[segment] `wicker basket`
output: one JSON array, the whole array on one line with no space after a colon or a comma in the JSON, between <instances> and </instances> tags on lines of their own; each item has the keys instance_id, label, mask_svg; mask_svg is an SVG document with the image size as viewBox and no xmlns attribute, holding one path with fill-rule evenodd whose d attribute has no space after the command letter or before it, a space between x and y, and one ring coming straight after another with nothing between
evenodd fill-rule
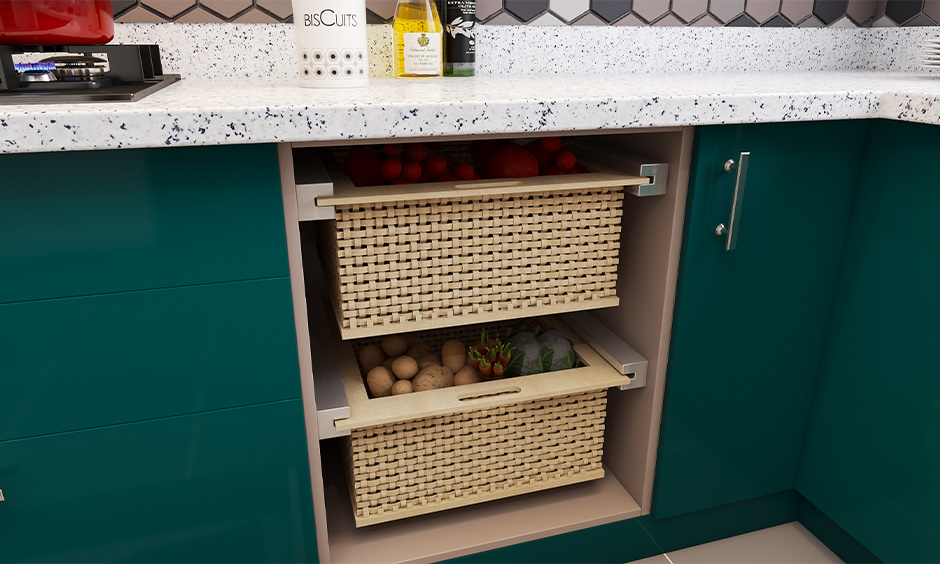
<instances>
[{"instance_id":1,"label":"wicker basket","mask_svg":"<svg viewBox=\"0 0 940 564\"><path fill-rule=\"evenodd\" d=\"M628 381L557 318L551 318L550 322L569 337L584 365L579 368L377 399L369 399L353 351L367 341L351 344L335 341L348 352L341 359L341 370L351 415L348 420L336 421L336 429L352 432L344 441L344 459L356 524L360 527L604 477L602 459L607 387L622 385ZM434 331L438 341L480 334L478 326Z\"/></svg>"},{"instance_id":2,"label":"wicker basket","mask_svg":"<svg viewBox=\"0 0 940 564\"><path fill-rule=\"evenodd\" d=\"M317 199L318 205L334 205L336 220L320 222L319 250L344 339L478 323L618 305L616 285L620 246L623 185L646 183L649 179L609 170L569 176L551 176L517 180L452 182L404 186L354 187L333 166L334 196Z\"/></svg>"}]
</instances>

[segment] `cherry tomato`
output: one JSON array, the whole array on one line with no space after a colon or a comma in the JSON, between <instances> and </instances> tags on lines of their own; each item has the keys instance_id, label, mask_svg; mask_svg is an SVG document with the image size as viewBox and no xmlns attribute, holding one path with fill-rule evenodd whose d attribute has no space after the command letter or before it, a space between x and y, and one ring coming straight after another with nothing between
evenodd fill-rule
<instances>
[{"instance_id":1,"label":"cherry tomato","mask_svg":"<svg viewBox=\"0 0 940 564\"><path fill-rule=\"evenodd\" d=\"M432 176L437 176L443 174L447 167L447 161L441 155L433 154L426 159L425 166Z\"/></svg>"},{"instance_id":2,"label":"cherry tomato","mask_svg":"<svg viewBox=\"0 0 940 564\"><path fill-rule=\"evenodd\" d=\"M403 166L401 162L394 158L386 158L383 162L381 167L382 175L388 179L393 179L397 178L401 175Z\"/></svg>"},{"instance_id":3,"label":"cherry tomato","mask_svg":"<svg viewBox=\"0 0 940 564\"><path fill-rule=\"evenodd\" d=\"M556 155L555 164L562 172L567 172L575 166L576 162L576 158L574 154L567 150L563 150Z\"/></svg>"},{"instance_id":4,"label":"cherry tomato","mask_svg":"<svg viewBox=\"0 0 940 564\"><path fill-rule=\"evenodd\" d=\"M539 140L541 147L550 152L556 152L562 149L563 143L561 137L544 137Z\"/></svg>"},{"instance_id":5,"label":"cherry tomato","mask_svg":"<svg viewBox=\"0 0 940 564\"><path fill-rule=\"evenodd\" d=\"M456 166L454 170L454 175L460 180L469 180L473 179L475 173L472 167L465 163L461 163Z\"/></svg>"},{"instance_id":6,"label":"cherry tomato","mask_svg":"<svg viewBox=\"0 0 940 564\"><path fill-rule=\"evenodd\" d=\"M422 168L420 164L416 162L406 162L403 166L402 173L402 177L412 182L414 182L418 180L422 174Z\"/></svg>"},{"instance_id":7,"label":"cherry tomato","mask_svg":"<svg viewBox=\"0 0 940 564\"><path fill-rule=\"evenodd\" d=\"M397 157L402 154L403 150L403 144L383 144L383 150L386 156L391 157Z\"/></svg>"},{"instance_id":8,"label":"cherry tomato","mask_svg":"<svg viewBox=\"0 0 940 564\"><path fill-rule=\"evenodd\" d=\"M565 174L555 165L551 165L542 170L541 174L546 176L549 175L560 175Z\"/></svg>"},{"instance_id":9,"label":"cherry tomato","mask_svg":"<svg viewBox=\"0 0 940 564\"><path fill-rule=\"evenodd\" d=\"M550 151L545 149L542 145L541 140L533 140L525 145L524 148L530 152L536 159L540 170L544 169L555 162L555 155Z\"/></svg>"},{"instance_id":10,"label":"cherry tomato","mask_svg":"<svg viewBox=\"0 0 940 564\"><path fill-rule=\"evenodd\" d=\"M581 163L576 163L574 167L571 169L570 173L587 173L588 171L586 167Z\"/></svg>"},{"instance_id":11,"label":"cherry tomato","mask_svg":"<svg viewBox=\"0 0 940 564\"><path fill-rule=\"evenodd\" d=\"M428 156L427 147L422 143L415 143L407 145L406 152L409 158L417 162L423 161Z\"/></svg>"}]
</instances>

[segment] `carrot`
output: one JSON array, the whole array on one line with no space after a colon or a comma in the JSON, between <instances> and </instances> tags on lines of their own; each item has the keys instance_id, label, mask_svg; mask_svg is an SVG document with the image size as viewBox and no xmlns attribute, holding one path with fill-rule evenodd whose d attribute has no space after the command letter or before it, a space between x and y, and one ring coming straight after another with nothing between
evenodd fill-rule
<instances>
[{"instance_id":1,"label":"carrot","mask_svg":"<svg viewBox=\"0 0 940 564\"><path fill-rule=\"evenodd\" d=\"M505 343L499 348L498 355L498 360L503 366L507 366L511 360L511 354L514 347L509 343Z\"/></svg>"},{"instance_id":2,"label":"carrot","mask_svg":"<svg viewBox=\"0 0 940 564\"><path fill-rule=\"evenodd\" d=\"M468 358L471 365L475 368L479 369L479 365L482 357L476 349L471 347L472 348L468 348Z\"/></svg>"},{"instance_id":3,"label":"carrot","mask_svg":"<svg viewBox=\"0 0 940 564\"><path fill-rule=\"evenodd\" d=\"M493 375L493 365L484 357L480 359L478 369L483 377L488 379L492 379Z\"/></svg>"},{"instance_id":4,"label":"carrot","mask_svg":"<svg viewBox=\"0 0 940 564\"><path fill-rule=\"evenodd\" d=\"M503 376L504 369L504 365L500 362L496 362L492 367L493 376L498 379Z\"/></svg>"},{"instance_id":5,"label":"carrot","mask_svg":"<svg viewBox=\"0 0 940 564\"><path fill-rule=\"evenodd\" d=\"M498 341L494 346L488 347L484 356L492 365L497 359L499 351Z\"/></svg>"},{"instance_id":6,"label":"carrot","mask_svg":"<svg viewBox=\"0 0 940 564\"><path fill-rule=\"evenodd\" d=\"M488 346L488 334L485 328L481 331L481 337L479 342L475 344L475 348L477 352L481 355L485 354Z\"/></svg>"}]
</instances>

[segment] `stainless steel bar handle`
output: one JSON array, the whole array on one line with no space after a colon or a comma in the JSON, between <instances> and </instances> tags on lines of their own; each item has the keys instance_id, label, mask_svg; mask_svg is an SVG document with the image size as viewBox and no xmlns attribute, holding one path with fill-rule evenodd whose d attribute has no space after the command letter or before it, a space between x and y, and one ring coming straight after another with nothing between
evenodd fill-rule
<instances>
[{"instance_id":1,"label":"stainless steel bar handle","mask_svg":"<svg viewBox=\"0 0 940 564\"><path fill-rule=\"evenodd\" d=\"M1 489L0 491L0 502L4 501L4 499L3 494Z\"/></svg>"},{"instance_id":2,"label":"stainless steel bar handle","mask_svg":"<svg viewBox=\"0 0 940 564\"><path fill-rule=\"evenodd\" d=\"M727 228L723 222L716 227L716 235L727 235L725 250L730 251L735 249L737 240L741 215L742 210L748 164L750 152L740 152L737 164L733 159L729 159L724 165L725 172L736 172L733 199L731 211Z\"/></svg>"}]
</instances>

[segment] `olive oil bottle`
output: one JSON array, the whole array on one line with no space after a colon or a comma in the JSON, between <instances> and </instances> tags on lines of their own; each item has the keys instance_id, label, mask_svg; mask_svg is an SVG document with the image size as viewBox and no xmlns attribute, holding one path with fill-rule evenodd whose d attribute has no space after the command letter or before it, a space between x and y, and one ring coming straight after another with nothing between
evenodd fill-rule
<instances>
[{"instance_id":1,"label":"olive oil bottle","mask_svg":"<svg viewBox=\"0 0 940 564\"><path fill-rule=\"evenodd\" d=\"M443 73L443 37L441 21L435 3L430 0L398 0L393 26L395 46L394 67L394 76L400 78L432 78L441 77Z\"/></svg>"}]
</instances>

